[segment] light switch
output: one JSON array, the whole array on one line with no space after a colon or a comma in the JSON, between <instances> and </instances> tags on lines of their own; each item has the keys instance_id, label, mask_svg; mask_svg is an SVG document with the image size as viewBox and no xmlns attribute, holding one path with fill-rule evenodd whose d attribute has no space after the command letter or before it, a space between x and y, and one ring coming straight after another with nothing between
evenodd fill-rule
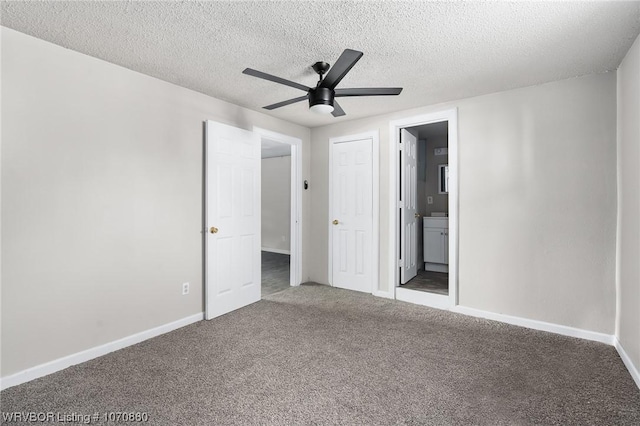
<instances>
[{"instance_id":1,"label":"light switch","mask_svg":"<svg viewBox=\"0 0 640 426\"><path fill-rule=\"evenodd\" d=\"M428 196L427 199L427 204L433 204L433 198L432 196Z\"/></svg>"}]
</instances>

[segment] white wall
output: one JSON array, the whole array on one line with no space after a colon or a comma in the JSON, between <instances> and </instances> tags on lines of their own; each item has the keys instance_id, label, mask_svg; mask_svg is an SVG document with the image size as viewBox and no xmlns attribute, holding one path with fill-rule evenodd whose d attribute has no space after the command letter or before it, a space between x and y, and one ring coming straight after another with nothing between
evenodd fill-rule
<instances>
[{"instance_id":1,"label":"white wall","mask_svg":"<svg viewBox=\"0 0 640 426\"><path fill-rule=\"evenodd\" d=\"M617 220L618 232L617 252L618 256L617 273L617 309L616 337L635 366L636 371L640 370L640 39L638 37L618 70L618 216Z\"/></svg>"},{"instance_id":2,"label":"white wall","mask_svg":"<svg viewBox=\"0 0 640 426\"><path fill-rule=\"evenodd\" d=\"M18 371L198 313L203 311L202 264L202 201L203 121L210 119L251 130L253 125L303 139L303 179L309 179L309 129L251 111L7 29L2 27L2 355L1 376L7 376ZM309 197L303 192L303 222L309 222ZM191 294L181 297L181 282L191 282ZM304 255L302 277L308 277ZM303 234L303 246L308 245L308 233Z\"/></svg>"},{"instance_id":3,"label":"white wall","mask_svg":"<svg viewBox=\"0 0 640 426\"><path fill-rule=\"evenodd\" d=\"M308 265L311 280L327 284L328 138L376 130L380 131L380 225L381 237L379 270L382 290L388 289L389 247L388 186L389 178L389 124L391 120L457 107L459 112L460 223L459 228L459 302L463 306L611 334L614 330L615 299L616 155L616 73L607 73L556 82L311 129L312 184L314 189L311 201L312 240L311 255L314 261Z\"/></svg>"},{"instance_id":4,"label":"white wall","mask_svg":"<svg viewBox=\"0 0 640 426\"><path fill-rule=\"evenodd\" d=\"M278 252L290 252L291 201L291 156L262 158L262 247L268 251L274 249Z\"/></svg>"}]
</instances>

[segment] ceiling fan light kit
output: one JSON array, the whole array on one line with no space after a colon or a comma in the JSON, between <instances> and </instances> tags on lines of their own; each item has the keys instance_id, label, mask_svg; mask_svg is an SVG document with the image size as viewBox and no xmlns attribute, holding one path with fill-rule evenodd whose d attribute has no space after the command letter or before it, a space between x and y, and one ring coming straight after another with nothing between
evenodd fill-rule
<instances>
[{"instance_id":1,"label":"ceiling fan light kit","mask_svg":"<svg viewBox=\"0 0 640 426\"><path fill-rule=\"evenodd\" d=\"M307 92L307 96L302 96L263 107L270 110L292 104L307 99L309 103L309 109L314 112L322 114L331 114L335 117L344 116L345 112L335 100L336 97L357 96L392 96L401 94L402 88L363 88L335 89L338 84L364 54L353 49L345 49L332 68L327 62L317 62L311 66L320 77L315 89L298 83L252 69L246 68L242 73L299 89Z\"/></svg>"},{"instance_id":2,"label":"ceiling fan light kit","mask_svg":"<svg viewBox=\"0 0 640 426\"><path fill-rule=\"evenodd\" d=\"M310 106L310 110L313 112L320 114L328 114L333 112L334 110L334 106L326 104L316 104Z\"/></svg>"},{"instance_id":3,"label":"ceiling fan light kit","mask_svg":"<svg viewBox=\"0 0 640 426\"><path fill-rule=\"evenodd\" d=\"M327 88L318 87L310 90L308 94L309 104L310 110L317 113L324 114L328 114L334 112L334 94L332 90Z\"/></svg>"}]
</instances>

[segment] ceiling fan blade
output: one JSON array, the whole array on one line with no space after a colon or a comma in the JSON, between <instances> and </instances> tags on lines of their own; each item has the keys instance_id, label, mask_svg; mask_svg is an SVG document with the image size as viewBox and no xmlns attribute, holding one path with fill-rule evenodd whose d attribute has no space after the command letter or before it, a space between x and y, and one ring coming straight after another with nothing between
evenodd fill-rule
<instances>
[{"instance_id":1,"label":"ceiling fan blade","mask_svg":"<svg viewBox=\"0 0 640 426\"><path fill-rule=\"evenodd\" d=\"M346 114L339 104L334 99L334 110L332 111L332 115L335 117L343 116L346 115Z\"/></svg>"},{"instance_id":2,"label":"ceiling fan blade","mask_svg":"<svg viewBox=\"0 0 640 426\"><path fill-rule=\"evenodd\" d=\"M363 53L355 50L345 49L334 65L329 70L325 77L321 82L320 87L334 89L337 85L345 76L363 55Z\"/></svg>"},{"instance_id":3,"label":"ceiling fan blade","mask_svg":"<svg viewBox=\"0 0 640 426\"><path fill-rule=\"evenodd\" d=\"M300 101L307 100L309 96L302 96L295 98L291 99L277 103L263 107L264 109L271 110L278 108L295 103Z\"/></svg>"},{"instance_id":4,"label":"ceiling fan blade","mask_svg":"<svg viewBox=\"0 0 640 426\"><path fill-rule=\"evenodd\" d=\"M335 97L358 96L373 96L394 95L398 95L402 92L403 88L347 88L343 89L335 89Z\"/></svg>"},{"instance_id":5,"label":"ceiling fan blade","mask_svg":"<svg viewBox=\"0 0 640 426\"><path fill-rule=\"evenodd\" d=\"M298 83L275 76L259 71L250 68L246 68L242 73L270 81L285 85L299 89L305 91L309 91L311 88Z\"/></svg>"}]
</instances>

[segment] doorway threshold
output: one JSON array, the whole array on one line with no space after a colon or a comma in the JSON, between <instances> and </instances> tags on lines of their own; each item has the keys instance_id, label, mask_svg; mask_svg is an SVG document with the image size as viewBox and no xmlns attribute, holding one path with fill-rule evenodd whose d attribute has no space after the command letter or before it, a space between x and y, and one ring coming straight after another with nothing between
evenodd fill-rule
<instances>
[{"instance_id":1,"label":"doorway threshold","mask_svg":"<svg viewBox=\"0 0 640 426\"><path fill-rule=\"evenodd\" d=\"M444 310L450 310L450 299L448 295L443 295L399 287L396 287L396 299L402 301Z\"/></svg>"}]
</instances>

